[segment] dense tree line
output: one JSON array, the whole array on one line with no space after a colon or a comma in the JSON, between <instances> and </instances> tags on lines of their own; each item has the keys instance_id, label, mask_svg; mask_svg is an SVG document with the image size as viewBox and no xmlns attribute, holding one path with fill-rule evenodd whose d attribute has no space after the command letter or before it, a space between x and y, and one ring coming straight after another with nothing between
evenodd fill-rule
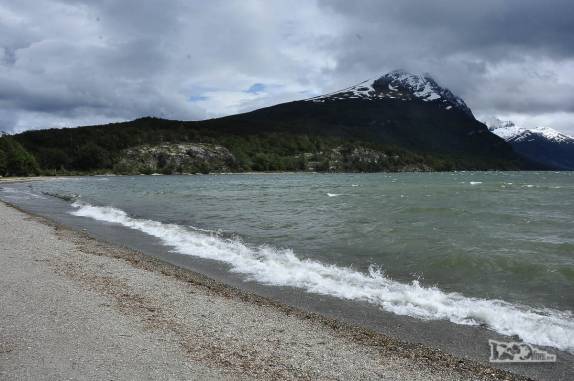
<instances>
[{"instance_id":1,"label":"dense tree line","mask_svg":"<svg viewBox=\"0 0 574 381\"><path fill-rule=\"evenodd\" d=\"M423 102L356 102L346 101L344 105L335 102L318 104L307 102L292 102L233 116L194 122L183 122L147 117L128 122L96 126L28 131L14 136L7 140L19 143L21 150L10 148L11 156L17 155L21 170L3 169L4 173L34 173L39 169L44 174L74 174L119 171L117 167L126 149L144 145L157 145L165 143L197 143L221 145L229 149L236 159L232 169L236 171L333 170L332 149L340 149L348 153L358 146L385 153L388 159L376 161L365 161L352 155L337 159L337 170L351 171L440 170L470 170L535 168L515 153L509 145L489 132L484 125L465 114L449 112ZM1 159L2 168L6 168L6 159ZM203 167L196 170L203 172L211 170Z\"/></svg>"},{"instance_id":2,"label":"dense tree line","mask_svg":"<svg viewBox=\"0 0 574 381\"><path fill-rule=\"evenodd\" d=\"M415 166L426 162L423 156L394 147L381 145L354 139L345 139L335 136L322 136L300 132L292 133L282 130L268 132L240 131L233 133L211 126L196 126L181 122L175 122L152 118L144 118L132 122L90 127L29 131L15 136L11 140L26 148L30 152L27 157L38 162L36 166L27 165L19 172L37 173L39 167L44 175L75 174L99 172L114 172L125 173L125 169L117 170L116 165L121 158L123 150L144 144L181 143L202 143L222 145L230 150L236 159L234 171L299 171L312 169L324 172L330 170L328 154L332 148L343 147L350 151L353 147L367 146L399 158L375 166L351 162L342 163L346 171L367 171L398 170L406 165ZM208 168L198 168L198 172L206 172Z\"/></svg>"},{"instance_id":3,"label":"dense tree line","mask_svg":"<svg viewBox=\"0 0 574 381\"><path fill-rule=\"evenodd\" d=\"M34 156L32 155L22 147L18 141L7 135L0 136L0 176L23 176L36 175L40 173L40 171Z\"/></svg>"}]
</instances>

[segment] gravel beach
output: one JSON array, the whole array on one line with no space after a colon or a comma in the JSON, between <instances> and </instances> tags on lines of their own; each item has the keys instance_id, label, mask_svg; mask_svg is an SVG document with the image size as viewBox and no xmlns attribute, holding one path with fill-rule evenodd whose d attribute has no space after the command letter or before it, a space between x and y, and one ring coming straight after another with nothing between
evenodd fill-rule
<instances>
[{"instance_id":1,"label":"gravel beach","mask_svg":"<svg viewBox=\"0 0 574 381\"><path fill-rule=\"evenodd\" d=\"M199 274L170 265L137 252L94 240L85 234L67 229L36 216L32 216L0 202L0 288L0 379L334 379L435 380L512 380L524 378L418 345L406 344L370 331L299 310L224 285Z\"/></svg>"}]
</instances>

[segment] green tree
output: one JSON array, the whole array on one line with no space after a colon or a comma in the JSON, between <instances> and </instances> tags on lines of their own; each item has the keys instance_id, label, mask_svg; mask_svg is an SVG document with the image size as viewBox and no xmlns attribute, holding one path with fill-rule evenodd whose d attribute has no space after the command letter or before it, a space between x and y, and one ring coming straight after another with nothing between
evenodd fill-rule
<instances>
[{"instance_id":1,"label":"green tree","mask_svg":"<svg viewBox=\"0 0 574 381\"><path fill-rule=\"evenodd\" d=\"M76 161L74 163L75 168L80 170L103 169L107 168L111 168L112 164L109 152L105 149L94 143L90 142L80 147L78 152Z\"/></svg>"},{"instance_id":2,"label":"green tree","mask_svg":"<svg viewBox=\"0 0 574 381\"><path fill-rule=\"evenodd\" d=\"M0 138L0 175L3 176L5 175L7 168L7 154L5 150L3 149L2 144L2 138Z\"/></svg>"},{"instance_id":3,"label":"green tree","mask_svg":"<svg viewBox=\"0 0 574 381\"><path fill-rule=\"evenodd\" d=\"M0 175L5 176L23 176L36 175L40 172L35 158L28 152L16 141L11 136L2 136L0 139Z\"/></svg>"},{"instance_id":4,"label":"green tree","mask_svg":"<svg viewBox=\"0 0 574 381\"><path fill-rule=\"evenodd\" d=\"M270 168L270 161L267 155L263 153L256 153L253 163L253 169L257 171L268 171Z\"/></svg>"},{"instance_id":5,"label":"green tree","mask_svg":"<svg viewBox=\"0 0 574 381\"><path fill-rule=\"evenodd\" d=\"M39 161L42 169L64 169L68 167L70 163L69 157L66 152L60 149L56 148L47 148L39 151L38 154Z\"/></svg>"}]
</instances>

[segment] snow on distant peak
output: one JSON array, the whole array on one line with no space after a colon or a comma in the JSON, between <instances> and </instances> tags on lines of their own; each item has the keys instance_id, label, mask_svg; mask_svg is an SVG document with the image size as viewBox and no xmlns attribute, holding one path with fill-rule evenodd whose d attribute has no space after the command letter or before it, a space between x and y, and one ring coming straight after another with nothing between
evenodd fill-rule
<instances>
[{"instance_id":1,"label":"snow on distant peak","mask_svg":"<svg viewBox=\"0 0 574 381\"><path fill-rule=\"evenodd\" d=\"M531 128L530 131L536 134L542 135L548 139L561 142L570 141L574 142L574 137L567 135L556 130L548 127L537 127L535 128Z\"/></svg>"},{"instance_id":2,"label":"snow on distant peak","mask_svg":"<svg viewBox=\"0 0 574 381\"><path fill-rule=\"evenodd\" d=\"M389 99L395 99L404 101L415 100L421 100L425 102L436 102L442 105L445 110L458 109L472 116L472 113L463 100L454 95L451 91L438 85L436 81L428 74L421 75L409 73L401 70L395 70L380 77L374 80L367 80L345 89L328 94L312 98L307 101L316 102L323 102L348 99L362 99L366 100Z\"/></svg>"},{"instance_id":3,"label":"snow on distant peak","mask_svg":"<svg viewBox=\"0 0 574 381\"><path fill-rule=\"evenodd\" d=\"M548 127L544 127L526 128L517 126L511 121L504 121L497 118L490 118L484 121L484 122L488 127L490 131L509 142L518 142L527 140L533 138L533 135L555 142L562 143L574 143L574 137L570 136Z\"/></svg>"}]
</instances>

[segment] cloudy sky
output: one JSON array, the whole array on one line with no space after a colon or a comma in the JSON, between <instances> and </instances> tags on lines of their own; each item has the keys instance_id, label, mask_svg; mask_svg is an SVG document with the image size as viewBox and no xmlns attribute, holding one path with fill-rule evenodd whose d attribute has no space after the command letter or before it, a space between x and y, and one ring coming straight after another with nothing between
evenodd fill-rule
<instances>
[{"instance_id":1,"label":"cloudy sky","mask_svg":"<svg viewBox=\"0 0 574 381\"><path fill-rule=\"evenodd\" d=\"M574 135L574 3L570 0L419 0L360 0L208 0L0 0L0 130L14 132L30 129L91 124L130 119L150 115L174 119L194 120L230 114L336 90L399 68L419 73L430 72L436 80L463 98L479 118L494 116L512 119L524 126L545 125Z\"/></svg>"}]
</instances>

